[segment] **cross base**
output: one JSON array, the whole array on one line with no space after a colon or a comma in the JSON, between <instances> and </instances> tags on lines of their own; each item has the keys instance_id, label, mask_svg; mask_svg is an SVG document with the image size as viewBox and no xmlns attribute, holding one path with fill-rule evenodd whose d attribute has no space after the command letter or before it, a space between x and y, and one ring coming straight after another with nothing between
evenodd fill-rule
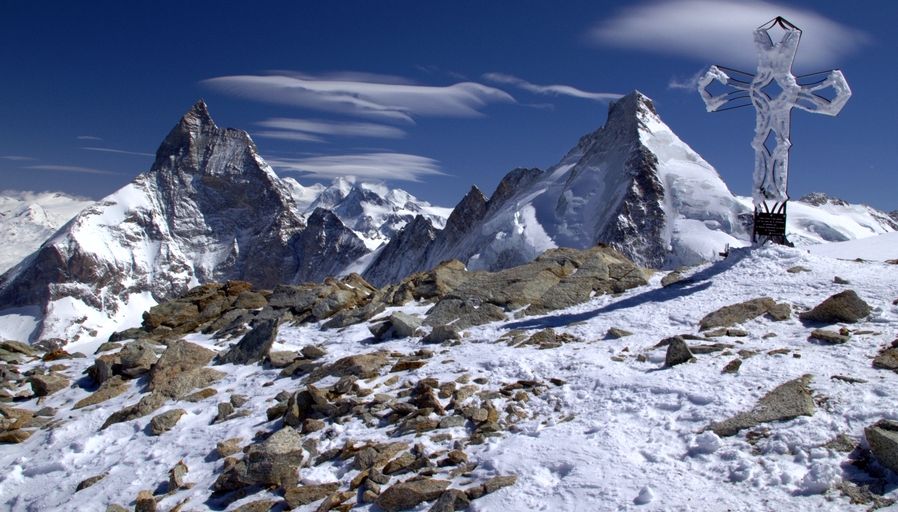
<instances>
[{"instance_id":1,"label":"cross base","mask_svg":"<svg viewBox=\"0 0 898 512\"><path fill-rule=\"evenodd\" d=\"M793 246L788 240L786 236L786 201L774 203L771 205L765 202L755 205L752 242L760 244L770 242L782 245Z\"/></svg>"}]
</instances>

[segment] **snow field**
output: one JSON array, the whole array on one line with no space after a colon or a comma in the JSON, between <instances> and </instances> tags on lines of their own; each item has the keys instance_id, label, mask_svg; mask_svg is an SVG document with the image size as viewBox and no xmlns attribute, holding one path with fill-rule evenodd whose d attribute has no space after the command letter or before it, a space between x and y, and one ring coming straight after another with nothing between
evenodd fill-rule
<instances>
[{"instance_id":1,"label":"snow field","mask_svg":"<svg viewBox=\"0 0 898 512\"><path fill-rule=\"evenodd\" d=\"M881 418L897 419L898 374L871 368L871 357L898 335L898 274L892 264L848 261L782 247L734 250L728 260L691 269L689 283L661 289L659 273L647 285L616 296L599 296L582 305L543 316L520 318L467 329L463 342L455 346L422 346L417 337L372 344L365 323L337 331L321 331L316 324L281 328L276 349L294 349L317 343L328 349L327 360L380 349L408 353L427 347L436 353L422 369L396 374L408 381L431 375L444 383L464 374L488 378L490 387L520 380L563 380L525 404L531 415L501 436L465 449L478 466L474 476L518 474L518 484L472 502L471 511L716 510L745 511L866 510L830 489L841 480L863 477L843 453L821 446L841 433L863 443L863 428ZM167 471L183 458L194 486L160 500L161 511L187 499L186 509L203 510L222 461L212 454L218 441L240 436L246 445L257 431L271 429L264 412L279 391L299 389L303 381L277 377L278 371L256 366L223 365L227 377L215 385L219 394L197 403L169 402L154 414L176 407L188 410L173 430L156 437L147 435L150 416L97 430L111 413L138 400L143 381L132 382L129 392L102 404L74 411L70 407L89 393L74 386L37 402L33 399L15 405L24 408L56 407L59 427L38 431L23 444L0 446L0 465L9 469L0 478L0 508L16 511L47 510L104 510L109 502L129 506L140 489L155 489L167 480ZM662 338L685 333L696 334L700 318L719 307L766 295L793 306L794 318L778 323L762 317L739 326L750 335L707 340L734 345L725 351L696 355L696 362L663 369L664 348L653 348ZM814 416L758 426L751 441L746 431L723 439L704 429L710 423L750 409L760 397L778 385L808 373L818 406ZM847 327L855 332L847 344L832 346L807 341L811 328L797 321L797 313L846 288L853 289L874 308L869 320ZM509 347L501 338L516 328L531 333L548 326L583 340L546 350ZM348 440L396 440L355 420L331 428L320 449L341 446ZM300 470L300 478L309 483L351 479L354 472L345 465L328 464ZM246 394L248 416L210 425L218 404L233 394ZM875 238L852 248L857 258L885 257ZM738 374L722 374L720 370L742 350L757 352L745 358ZM110 475L90 488L74 494L77 482L107 470ZM93 358L62 361L76 380ZM611 326L635 333L620 339L604 339ZM219 349L208 336L190 335L187 340ZM418 304L397 309L422 316L429 306ZM67 347L91 354L100 341ZM856 385L830 378L837 374L866 380ZM230 508L268 496L265 491L233 503ZM897 478L891 474L887 497L896 497ZM785 270L800 264L811 271L788 274ZM401 437L436 448L425 438ZM832 283L836 275L850 281L849 286ZM385 375L367 384L376 387L390 375ZM296 510L315 511L316 503ZM377 510L372 506L359 506L355 510Z\"/></svg>"}]
</instances>

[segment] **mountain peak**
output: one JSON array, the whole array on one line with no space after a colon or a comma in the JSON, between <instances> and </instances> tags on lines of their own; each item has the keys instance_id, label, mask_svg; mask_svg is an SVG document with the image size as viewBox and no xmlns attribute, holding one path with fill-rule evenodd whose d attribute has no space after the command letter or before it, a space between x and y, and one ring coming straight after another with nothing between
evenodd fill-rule
<instances>
[{"instance_id":1,"label":"mountain peak","mask_svg":"<svg viewBox=\"0 0 898 512\"><path fill-rule=\"evenodd\" d=\"M650 113L657 116L653 101L649 97L637 90L633 90L632 92L614 101L609 103L609 123L614 117L621 116L625 116L629 117L641 111Z\"/></svg>"}]
</instances>

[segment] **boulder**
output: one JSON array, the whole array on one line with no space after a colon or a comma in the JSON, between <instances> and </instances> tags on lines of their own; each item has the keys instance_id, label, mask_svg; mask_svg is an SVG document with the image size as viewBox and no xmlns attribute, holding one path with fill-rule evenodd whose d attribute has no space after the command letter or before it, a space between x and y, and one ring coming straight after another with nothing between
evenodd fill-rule
<instances>
[{"instance_id":1,"label":"boulder","mask_svg":"<svg viewBox=\"0 0 898 512\"><path fill-rule=\"evenodd\" d=\"M176 300L154 306L148 311L143 313L143 326L147 331L151 331L161 326L175 328L197 320L200 312L196 304L189 302L180 300Z\"/></svg>"},{"instance_id":2,"label":"boulder","mask_svg":"<svg viewBox=\"0 0 898 512\"><path fill-rule=\"evenodd\" d=\"M150 422L150 430L152 434L157 436L167 431L172 429L179 420L187 412L183 409L173 409L154 416Z\"/></svg>"},{"instance_id":3,"label":"boulder","mask_svg":"<svg viewBox=\"0 0 898 512\"><path fill-rule=\"evenodd\" d=\"M809 336L809 340L816 340L830 344L842 344L849 341L849 336L841 334L840 332L822 329L814 329Z\"/></svg>"},{"instance_id":4,"label":"boulder","mask_svg":"<svg viewBox=\"0 0 898 512\"><path fill-rule=\"evenodd\" d=\"M872 453L881 464L898 475L898 421L883 419L872 425L865 428L864 432Z\"/></svg>"},{"instance_id":5,"label":"boulder","mask_svg":"<svg viewBox=\"0 0 898 512\"><path fill-rule=\"evenodd\" d=\"M134 512L156 512L157 508L155 498L151 490L140 490L136 498Z\"/></svg>"},{"instance_id":6,"label":"boulder","mask_svg":"<svg viewBox=\"0 0 898 512\"><path fill-rule=\"evenodd\" d=\"M872 311L871 307L852 290L845 290L826 299L809 311L800 314L799 319L805 322L821 323L828 324L843 322L848 323L854 323L868 316Z\"/></svg>"},{"instance_id":7,"label":"boulder","mask_svg":"<svg viewBox=\"0 0 898 512\"><path fill-rule=\"evenodd\" d=\"M257 292L247 291L242 291L237 297L233 305L234 308L251 310L265 308L268 304L267 299L261 294Z\"/></svg>"},{"instance_id":8,"label":"boulder","mask_svg":"<svg viewBox=\"0 0 898 512\"><path fill-rule=\"evenodd\" d=\"M390 316L389 320L397 337L402 338L415 336L417 330L421 327L423 322L420 318L401 312L395 312Z\"/></svg>"},{"instance_id":9,"label":"boulder","mask_svg":"<svg viewBox=\"0 0 898 512\"><path fill-rule=\"evenodd\" d=\"M102 383L98 389L88 396L76 403L72 408L77 409L104 402L122 394L129 389L130 385L119 376L115 376L110 379Z\"/></svg>"},{"instance_id":10,"label":"boulder","mask_svg":"<svg viewBox=\"0 0 898 512\"><path fill-rule=\"evenodd\" d=\"M157 358L153 345L143 341L136 341L127 344L116 354L118 361L118 366L114 368L114 373L123 375L129 378L135 378L149 371L152 365L156 362Z\"/></svg>"},{"instance_id":11,"label":"boulder","mask_svg":"<svg viewBox=\"0 0 898 512\"><path fill-rule=\"evenodd\" d=\"M344 357L332 363L316 369L309 377L309 382L313 383L327 376L343 377L352 375L362 379L366 379L378 376L381 370L391 362L387 353L378 351L364 354L360 354Z\"/></svg>"},{"instance_id":12,"label":"boulder","mask_svg":"<svg viewBox=\"0 0 898 512\"><path fill-rule=\"evenodd\" d=\"M218 355L217 362L220 364L250 364L262 361L271 349L277 335L279 323L277 319L269 319L258 322L238 343L234 345L223 354Z\"/></svg>"},{"instance_id":13,"label":"boulder","mask_svg":"<svg viewBox=\"0 0 898 512\"><path fill-rule=\"evenodd\" d=\"M101 430L116 423L128 421L148 415L161 407L167 399L167 397L157 392L152 392L142 397L137 403L125 407L109 416L101 427Z\"/></svg>"},{"instance_id":14,"label":"boulder","mask_svg":"<svg viewBox=\"0 0 898 512\"><path fill-rule=\"evenodd\" d=\"M220 379L224 374L210 368L205 368L215 355L214 351L186 341L181 340L170 343L149 373L148 389L172 398L181 398L197 387L204 387Z\"/></svg>"},{"instance_id":15,"label":"boulder","mask_svg":"<svg viewBox=\"0 0 898 512\"><path fill-rule=\"evenodd\" d=\"M670 367L688 362L694 358L693 354L684 339L679 336L677 336L670 340L667 349L665 359L665 366Z\"/></svg>"},{"instance_id":16,"label":"boulder","mask_svg":"<svg viewBox=\"0 0 898 512\"><path fill-rule=\"evenodd\" d=\"M778 305L772 298L766 297L762 297L739 303L723 307L703 317L700 322L700 331L704 331L720 327L729 327L758 317L767 313Z\"/></svg>"},{"instance_id":17,"label":"boulder","mask_svg":"<svg viewBox=\"0 0 898 512\"><path fill-rule=\"evenodd\" d=\"M881 350L873 360L873 366L877 368L892 370L898 372L898 347L890 346Z\"/></svg>"},{"instance_id":18,"label":"boulder","mask_svg":"<svg viewBox=\"0 0 898 512\"><path fill-rule=\"evenodd\" d=\"M387 512L394 512L412 509L421 503L438 499L450 485L449 481L426 478L419 480L400 482L386 489L376 500L376 504Z\"/></svg>"},{"instance_id":19,"label":"boulder","mask_svg":"<svg viewBox=\"0 0 898 512\"><path fill-rule=\"evenodd\" d=\"M439 498L427 512L451 512L467 510L470 505L470 500L465 492L457 489L448 489L441 494Z\"/></svg>"},{"instance_id":20,"label":"boulder","mask_svg":"<svg viewBox=\"0 0 898 512\"><path fill-rule=\"evenodd\" d=\"M32 390L35 395L40 397L47 396L67 387L70 383L69 379L62 375L54 373L43 375L34 375L29 378L29 382L31 386Z\"/></svg>"},{"instance_id":21,"label":"boulder","mask_svg":"<svg viewBox=\"0 0 898 512\"><path fill-rule=\"evenodd\" d=\"M250 445L245 454L246 476L249 482L263 485L288 486L296 485L298 481L298 468L302 464L305 454L302 444L302 438L299 432L288 425L273 434L261 443Z\"/></svg>"},{"instance_id":22,"label":"boulder","mask_svg":"<svg viewBox=\"0 0 898 512\"><path fill-rule=\"evenodd\" d=\"M809 384L811 379L809 374L796 379L792 380L778 386L762 397L759 401L750 411L741 413L723 421L713 423L707 427L720 437L736 435L742 429L754 427L761 423L777 421L786 421L802 416L812 416L815 411L815 404Z\"/></svg>"},{"instance_id":23,"label":"boulder","mask_svg":"<svg viewBox=\"0 0 898 512\"><path fill-rule=\"evenodd\" d=\"M324 484L296 486L287 486L284 497L288 507L292 509L324 499L337 491L340 485L338 481Z\"/></svg>"},{"instance_id":24,"label":"boulder","mask_svg":"<svg viewBox=\"0 0 898 512\"><path fill-rule=\"evenodd\" d=\"M462 330L474 326L506 319L505 309L495 304L482 302L478 299L466 299L449 297L440 301L428 311L424 324L431 326L452 324L455 329Z\"/></svg>"},{"instance_id":25,"label":"boulder","mask_svg":"<svg viewBox=\"0 0 898 512\"><path fill-rule=\"evenodd\" d=\"M90 487L94 485L100 481L108 475L108 471L100 474L89 477L83 480L77 484L75 492L78 492L82 490Z\"/></svg>"},{"instance_id":26,"label":"boulder","mask_svg":"<svg viewBox=\"0 0 898 512\"><path fill-rule=\"evenodd\" d=\"M430 344L443 343L449 341L461 339L461 335L455 327L454 325L436 325L421 341L426 344Z\"/></svg>"},{"instance_id":27,"label":"boulder","mask_svg":"<svg viewBox=\"0 0 898 512\"><path fill-rule=\"evenodd\" d=\"M661 283L661 287L665 288L669 287L681 282L684 278L683 274L680 271L676 270L667 274L662 278Z\"/></svg>"}]
</instances>

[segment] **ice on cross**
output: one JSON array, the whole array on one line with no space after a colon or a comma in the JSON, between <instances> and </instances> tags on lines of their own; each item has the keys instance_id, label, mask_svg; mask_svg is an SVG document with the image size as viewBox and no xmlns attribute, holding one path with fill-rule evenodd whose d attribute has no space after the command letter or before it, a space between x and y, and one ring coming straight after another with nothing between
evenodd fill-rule
<instances>
[{"instance_id":1,"label":"ice on cross","mask_svg":"<svg viewBox=\"0 0 898 512\"><path fill-rule=\"evenodd\" d=\"M757 71L754 75L721 66L712 66L699 81L699 91L709 112L729 109L748 98L757 111L755 135L752 144L755 151L754 186L753 196L756 212L763 209L771 211L767 202L781 205L782 211L787 200L788 154L791 143L789 138L791 109L795 107L811 112L834 115L840 111L851 95L850 89L841 71L833 70L808 76L819 75L823 79L808 85L800 85L791 70L801 35L801 30L783 18L779 16L755 30L754 41L759 57ZM707 90L714 80L729 87L729 91L716 96ZM831 88L829 98L821 94Z\"/></svg>"}]
</instances>

